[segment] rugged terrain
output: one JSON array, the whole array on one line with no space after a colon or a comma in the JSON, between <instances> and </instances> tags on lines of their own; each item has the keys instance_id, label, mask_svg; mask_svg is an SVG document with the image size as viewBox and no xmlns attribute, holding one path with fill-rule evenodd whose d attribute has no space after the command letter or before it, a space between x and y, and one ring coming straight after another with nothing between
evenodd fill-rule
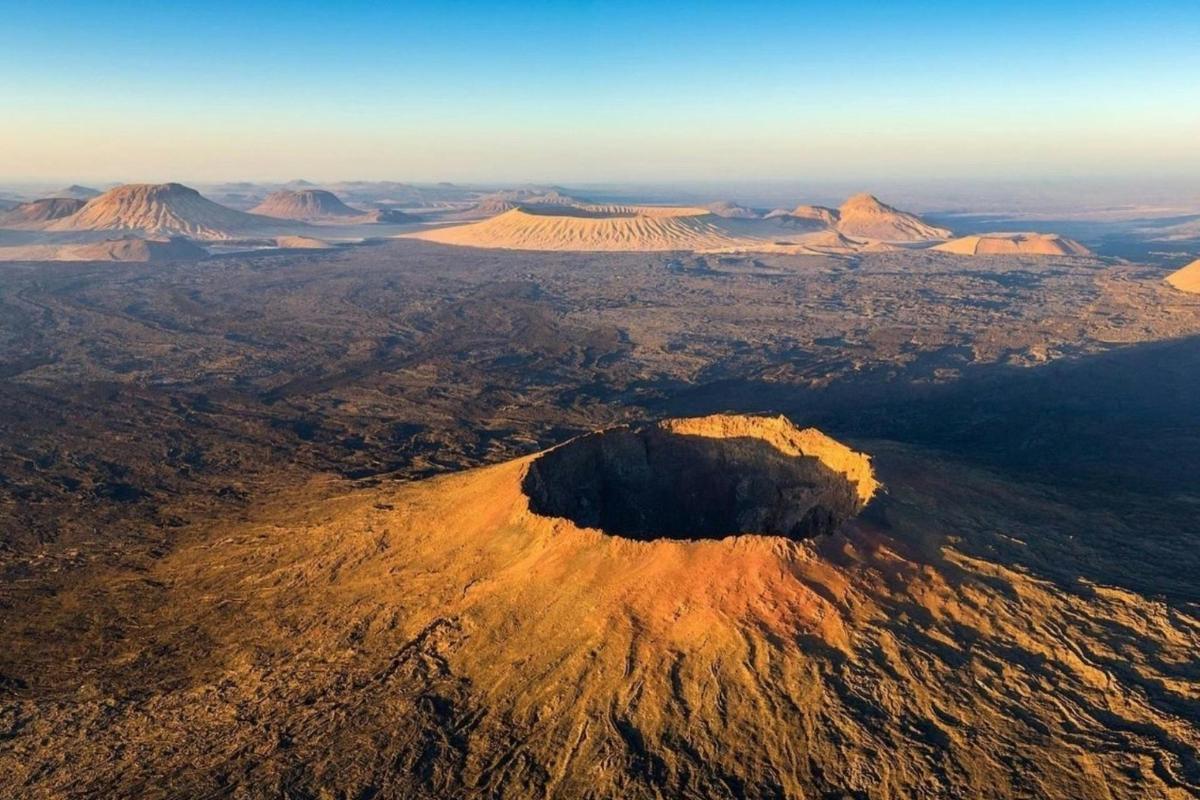
<instances>
[{"instance_id":1,"label":"rugged terrain","mask_svg":"<svg viewBox=\"0 0 1200 800\"><path fill-rule=\"evenodd\" d=\"M403 239L378 246L153 265L42 263L0 265L0 632L0 772L14 796L565 797L1189 797L1200 791L1197 549L1200 298L1163 282L1170 270L1082 257L962 256L913 250L835 256L539 253L459 249ZM586 485L590 475L628 499L614 520L555 500L559 484ZM587 437L592 430L725 411L787 415L666 424L661 435ZM808 441L840 454L829 472L788 467ZM645 497L687 513L647 515ZM659 480L687 463L693 481Z\"/></svg>"}]
</instances>

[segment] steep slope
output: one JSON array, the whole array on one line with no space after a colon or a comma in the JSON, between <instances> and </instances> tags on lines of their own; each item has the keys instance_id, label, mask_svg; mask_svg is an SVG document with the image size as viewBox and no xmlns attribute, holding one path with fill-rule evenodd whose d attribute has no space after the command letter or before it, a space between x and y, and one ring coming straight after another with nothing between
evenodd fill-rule
<instances>
[{"instance_id":1,"label":"steep slope","mask_svg":"<svg viewBox=\"0 0 1200 800\"><path fill-rule=\"evenodd\" d=\"M1198 259L1173 273L1165 279L1167 283L1179 290L1191 293L1200 293L1200 259Z\"/></svg>"},{"instance_id":2,"label":"steep slope","mask_svg":"<svg viewBox=\"0 0 1200 800\"><path fill-rule=\"evenodd\" d=\"M798 429L783 419L718 416L597 432L530 457L432 480L334 491L316 481L245 512L245 521L214 520L211 532L108 596L87 585L53 599L77 615L108 601L120 608L121 627L77 662L6 676L8 683L62 681L64 691L14 699L0 769L28 796L131 796L147 785L168 796L494 798L782 798L1036 797L1081 800L1189 797L1200 788L1194 659L1200 628L1193 616L1123 590L1077 580L1070 590L968 551L998 553L1064 510L1043 492L1005 484L992 475L896 447L884 450L881 493L870 459L816 431ZM109 699L104 686L136 673L131 698Z\"/></svg>"},{"instance_id":3,"label":"steep slope","mask_svg":"<svg viewBox=\"0 0 1200 800\"><path fill-rule=\"evenodd\" d=\"M49 223L72 215L80 210L85 204L83 200L61 197L52 197L20 204L7 211L0 212L0 227L19 229L35 229L44 227Z\"/></svg>"},{"instance_id":4,"label":"steep slope","mask_svg":"<svg viewBox=\"0 0 1200 800\"><path fill-rule=\"evenodd\" d=\"M282 219L309 221L362 216L364 212L347 206L333 192L317 189L301 189L274 192L266 197L263 202L251 209L251 213Z\"/></svg>"},{"instance_id":5,"label":"steep slope","mask_svg":"<svg viewBox=\"0 0 1200 800\"><path fill-rule=\"evenodd\" d=\"M946 239L953 235L949 230L929 225L916 216L884 204L872 195L864 193L850 197L838 210L836 226L839 231L849 236L886 241L922 241Z\"/></svg>"},{"instance_id":6,"label":"steep slope","mask_svg":"<svg viewBox=\"0 0 1200 800\"><path fill-rule=\"evenodd\" d=\"M88 202L74 215L53 222L45 229L56 231L127 231L155 237L185 236L190 238L220 240L279 229L281 221L233 210L206 199L195 190L177 183L161 184L131 184L118 187Z\"/></svg>"},{"instance_id":7,"label":"steep slope","mask_svg":"<svg viewBox=\"0 0 1200 800\"><path fill-rule=\"evenodd\" d=\"M1026 233L988 233L958 238L933 247L934 250L962 255L1039 255L1062 256L1088 256L1093 254L1088 248L1076 241L1054 234Z\"/></svg>"}]
</instances>

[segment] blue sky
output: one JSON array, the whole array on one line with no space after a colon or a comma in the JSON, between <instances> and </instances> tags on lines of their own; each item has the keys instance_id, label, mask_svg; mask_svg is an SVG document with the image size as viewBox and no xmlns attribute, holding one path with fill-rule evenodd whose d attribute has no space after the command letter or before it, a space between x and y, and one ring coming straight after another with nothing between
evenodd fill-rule
<instances>
[{"instance_id":1,"label":"blue sky","mask_svg":"<svg viewBox=\"0 0 1200 800\"><path fill-rule=\"evenodd\" d=\"M563 181L954 176L1200 174L1200 2L882 3L330 3L31 3L0 2L0 178L103 179L350 178Z\"/></svg>"}]
</instances>

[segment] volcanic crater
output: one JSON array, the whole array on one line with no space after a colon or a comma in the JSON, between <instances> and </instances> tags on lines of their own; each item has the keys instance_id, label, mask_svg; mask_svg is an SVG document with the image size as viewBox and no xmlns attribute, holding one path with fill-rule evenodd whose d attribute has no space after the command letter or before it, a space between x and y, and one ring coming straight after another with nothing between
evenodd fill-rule
<instances>
[{"instance_id":1,"label":"volcanic crater","mask_svg":"<svg viewBox=\"0 0 1200 800\"><path fill-rule=\"evenodd\" d=\"M868 457L850 449L814 429L798 430L785 420L742 416L715 416L701 419L673 420L636 428L618 427L580 437L540 455L530 465L521 484L535 514L568 519L577 526L598 529L610 535L644 541L660 539L716 539L749 534L805 539L831 533L863 508L877 488Z\"/></svg>"}]
</instances>

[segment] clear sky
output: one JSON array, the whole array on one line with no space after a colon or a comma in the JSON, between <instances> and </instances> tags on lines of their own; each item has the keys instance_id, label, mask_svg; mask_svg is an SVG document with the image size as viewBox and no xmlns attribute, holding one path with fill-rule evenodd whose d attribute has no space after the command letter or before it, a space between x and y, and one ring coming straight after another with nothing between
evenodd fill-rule
<instances>
[{"instance_id":1,"label":"clear sky","mask_svg":"<svg viewBox=\"0 0 1200 800\"><path fill-rule=\"evenodd\" d=\"M0 0L0 179L67 180L381 179L479 181L608 181L1063 175L1200 176L1200 0L1125 2L1059 0L992 2L659 3L645 2L101 2Z\"/></svg>"}]
</instances>

